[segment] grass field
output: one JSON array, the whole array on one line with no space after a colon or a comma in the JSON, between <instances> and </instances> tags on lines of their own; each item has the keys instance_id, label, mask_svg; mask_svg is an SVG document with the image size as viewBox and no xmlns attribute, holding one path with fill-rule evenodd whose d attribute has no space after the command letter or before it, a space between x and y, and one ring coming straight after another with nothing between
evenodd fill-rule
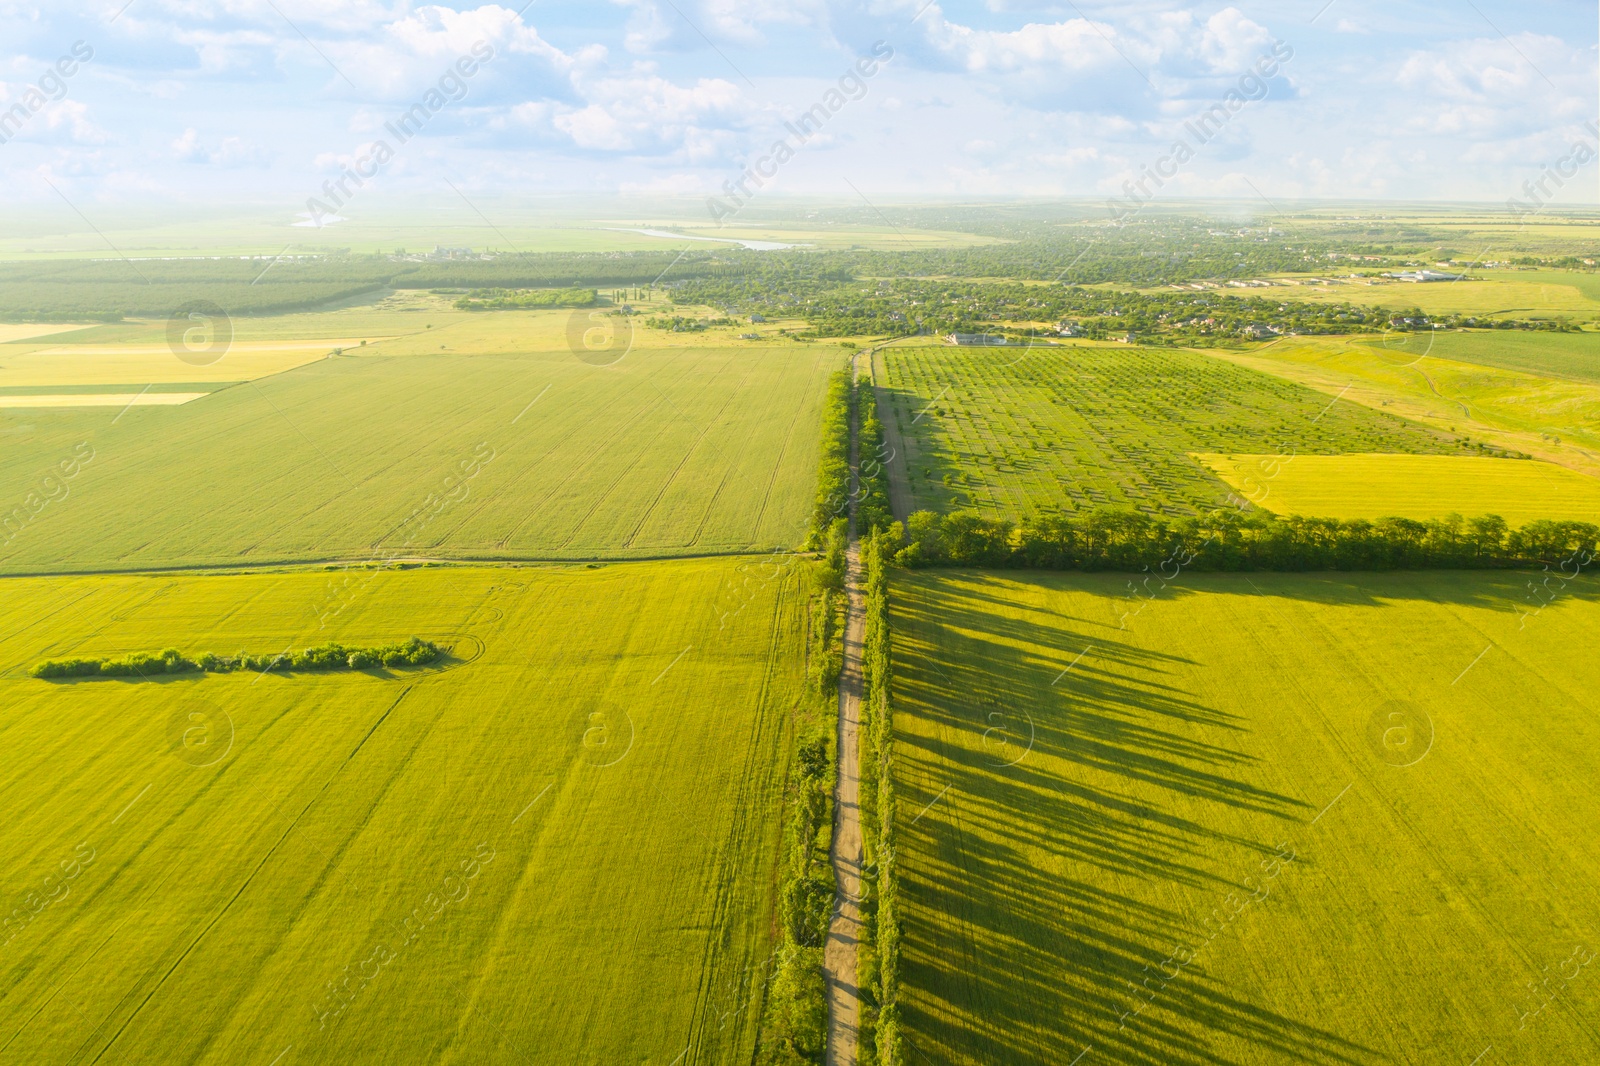
<instances>
[{"instance_id":1,"label":"grass field","mask_svg":"<svg viewBox=\"0 0 1600 1066\"><path fill-rule=\"evenodd\" d=\"M231 576L7 579L0 602L4 823L0 828L0 873L8 911L32 916L0 939L0 1061L37 1063L325 1063L538 1061L593 1064L749 1062L771 938L789 716L804 686L804 602L795 571L754 583L735 560L631 564L593 569L473 569ZM450 668L323 675L238 674L52 683L22 676L44 656L116 654L169 644L194 652L388 642L415 634L455 646ZM346 606L324 630L314 622L334 580L350 579ZM345 985L347 1006L330 1017L332 983Z\"/></svg>"},{"instance_id":2,"label":"grass field","mask_svg":"<svg viewBox=\"0 0 1600 1066\"><path fill-rule=\"evenodd\" d=\"M1591 384L1600 384L1600 334L1590 332L1578 333L1507 332L1443 332L1433 336L1426 353L1436 358L1483 365L1548 377L1564 378Z\"/></svg>"},{"instance_id":3,"label":"grass field","mask_svg":"<svg viewBox=\"0 0 1600 1066\"><path fill-rule=\"evenodd\" d=\"M880 353L878 379L889 391L887 423L903 445L914 507L943 510L970 506L988 515L1016 519L1045 510L1119 505L1172 514L1194 513L1223 505L1229 490L1191 452L1268 452L1288 445L1306 453L1394 451L1444 453L1454 450L1449 439L1416 425L1351 404L1334 404L1317 392L1188 351L1139 349L1119 346L997 352L893 347Z\"/></svg>"},{"instance_id":4,"label":"grass field","mask_svg":"<svg viewBox=\"0 0 1600 1066\"><path fill-rule=\"evenodd\" d=\"M1395 412L1446 432L1462 433L1594 474L1600 474L1600 385L1439 357L1433 348L1446 347L1444 336L1417 349L1387 348L1373 341L1338 338L1292 338L1243 353L1214 350L1217 358L1296 381L1371 408Z\"/></svg>"},{"instance_id":5,"label":"grass field","mask_svg":"<svg viewBox=\"0 0 1600 1066\"><path fill-rule=\"evenodd\" d=\"M1498 514L1515 527L1540 518L1600 522L1600 480L1546 462L1462 456L1406 455L1274 456L1200 455L1199 459L1256 505L1278 513L1324 517L1373 519L1390 516L1420 519L1443 517L1451 513L1467 516Z\"/></svg>"},{"instance_id":6,"label":"grass field","mask_svg":"<svg viewBox=\"0 0 1600 1066\"><path fill-rule=\"evenodd\" d=\"M827 374L843 360L841 348L818 345L764 346L702 339L700 347L637 347L613 363L585 362L566 347L565 315L476 315L212 394L179 407L14 411L0 421L0 521L11 515L78 444L87 444L95 456L54 500L25 522L14 516L0 541L0 571L30 572L361 557L365 555L545 558L632 557L730 552L793 546L803 540L814 483L817 425Z\"/></svg>"},{"instance_id":7,"label":"grass field","mask_svg":"<svg viewBox=\"0 0 1600 1066\"><path fill-rule=\"evenodd\" d=\"M952 572L898 580L894 598L899 861L905 929L901 1001L912 1061L946 1063L1352 1064L1473 1063L1546 1064L1600 1057L1600 985L1572 954L1600 943L1600 815L1588 795L1600 768L1599 676L1590 657L1572 654L1600 622L1594 588L1576 586L1519 630L1521 575L1189 576L1136 612L1119 576L1030 576Z\"/></svg>"}]
</instances>

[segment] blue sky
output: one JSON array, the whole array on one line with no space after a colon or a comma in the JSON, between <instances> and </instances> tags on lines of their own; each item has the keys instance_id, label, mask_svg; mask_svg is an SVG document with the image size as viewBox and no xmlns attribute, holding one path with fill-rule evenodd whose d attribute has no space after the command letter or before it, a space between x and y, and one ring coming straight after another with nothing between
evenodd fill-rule
<instances>
[{"instance_id":1,"label":"blue sky","mask_svg":"<svg viewBox=\"0 0 1600 1066\"><path fill-rule=\"evenodd\" d=\"M52 198L49 185L96 203L282 202L290 217L359 162L367 197L389 201L436 193L444 182L505 196L582 192L713 196L787 136L793 157L766 164L766 187L786 193L843 197L1125 196L1128 183L1171 155L1185 122L1220 103L1273 48L1293 53L1245 91L1223 127L1181 162L1163 162L1162 197L1468 199L1502 203L1580 138L1597 111L1597 10L1593 2L1480 0L1280 0L1274 3L1040 2L1025 0L535 0L527 6L338 0L131 0L40 5L0 2L0 94L27 114L0 149L0 177L12 205ZM418 103L439 105L403 145L387 125ZM829 109L823 131L801 141L784 126L819 104ZM1560 191L1563 202L1595 202L1600 165ZM844 77L875 48L893 52L866 76ZM77 41L94 50L87 63L70 60ZM72 76L47 76L65 56Z\"/></svg>"}]
</instances>

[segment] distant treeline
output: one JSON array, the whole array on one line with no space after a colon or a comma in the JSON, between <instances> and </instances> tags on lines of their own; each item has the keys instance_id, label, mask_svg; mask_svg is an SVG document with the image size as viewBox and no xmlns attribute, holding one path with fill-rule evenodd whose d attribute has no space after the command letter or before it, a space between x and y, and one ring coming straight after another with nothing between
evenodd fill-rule
<instances>
[{"instance_id":1,"label":"distant treeline","mask_svg":"<svg viewBox=\"0 0 1600 1066\"><path fill-rule=\"evenodd\" d=\"M198 672L222 673L243 670L265 671L276 668L301 671L357 670L381 666L394 667L419 666L438 661L446 652L436 644L414 637L408 642L369 647L355 647L332 643L278 656L239 655L223 657L208 653L191 660L171 647L157 654L137 653L121 658L46 660L36 665L31 672L35 678L110 677L141 677Z\"/></svg>"},{"instance_id":2,"label":"distant treeline","mask_svg":"<svg viewBox=\"0 0 1600 1066\"><path fill-rule=\"evenodd\" d=\"M1120 227L1013 223L995 232L1016 232L1020 239L974 247L901 251L865 249L722 250L512 254L422 260L407 254L298 253L275 258L191 258L16 261L0 264L0 319L103 320L125 316L166 317L190 299L210 299L232 316L305 310L381 288L543 289L676 286L702 279L745 279L756 287L790 292L798 282L832 288L865 277L1057 280L1078 285L1112 282L1143 286L1201 279L1226 279L1328 268L1325 249L1272 231L1213 230L1205 220L1175 219ZM696 294L717 298L717 290Z\"/></svg>"},{"instance_id":3,"label":"distant treeline","mask_svg":"<svg viewBox=\"0 0 1600 1066\"><path fill-rule=\"evenodd\" d=\"M14 321L115 321L128 316L165 318L192 300L205 299L236 316L305 311L381 289L559 289L648 285L670 267L678 280L703 270L728 268L705 254L688 255L674 265L675 254L637 253L625 255L589 254L506 255L484 260L444 260L423 263L391 255L326 255L300 258L254 259L68 260L0 263L0 319Z\"/></svg>"},{"instance_id":4,"label":"distant treeline","mask_svg":"<svg viewBox=\"0 0 1600 1066\"><path fill-rule=\"evenodd\" d=\"M1422 521L1396 517L1376 520L1286 517L1224 509L1203 516L1167 519L1129 510L1100 509L1080 514L1040 516L1018 524L965 512L944 515L922 510L911 515L903 530L896 524L894 561L903 567L948 566L999 567L1089 571L1362 571L1428 569L1487 569L1572 564L1585 568L1596 558L1600 526L1582 522L1539 520L1514 529L1496 515L1465 519L1457 515Z\"/></svg>"}]
</instances>

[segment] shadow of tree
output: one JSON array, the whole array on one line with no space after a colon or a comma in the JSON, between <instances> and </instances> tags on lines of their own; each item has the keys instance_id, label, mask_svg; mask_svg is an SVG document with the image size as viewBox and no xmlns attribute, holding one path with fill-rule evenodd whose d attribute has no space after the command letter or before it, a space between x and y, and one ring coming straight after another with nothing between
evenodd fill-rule
<instances>
[{"instance_id":1,"label":"shadow of tree","mask_svg":"<svg viewBox=\"0 0 1600 1066\"><path fill-rule=\"evenodd\" d=\"M1257 759L1245 751L1246 721L1195 699L1175 680L1192 662L1177 654L1134 646L1087 619L1029 617L1038 608L1006 600L968 572L958 582L931 575L897 591L893 607L897 782L900 787L900 863L905 920L902 999L911 1063L1042 1063L1092 1062L1194 1064L1245 1062L1378 1063L1384 1055L1227 985L1208 964L1229 940L1210 941L1182 901L1246 894L1220 855L1251 856L1240 877L1316 814L1304 801L1252 783ZM1154 975L1155 999L1146 1013L1130 1016L1145 998L1134 986ZM1194 958L1171 980L1175 946L1198 945ZM1213 827L1210 823L1259 826L1259 837ZM1207 818L1228 809L1238 817Z\"/></svg>"}]
</instances>

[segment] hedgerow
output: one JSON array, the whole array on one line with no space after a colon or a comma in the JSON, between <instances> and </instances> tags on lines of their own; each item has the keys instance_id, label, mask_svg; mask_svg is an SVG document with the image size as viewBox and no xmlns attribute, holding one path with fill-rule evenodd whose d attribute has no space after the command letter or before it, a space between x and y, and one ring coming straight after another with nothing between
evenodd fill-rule
<instances>
[{"instance_id":1,"label":"hedgerow","mask_svg":"<svg viewBox=\"0 0 1600 1066\"><path fill-rule=\"evenodd\" d=\"M818 486L807 547L814 550L820 546L830 527L846 510L850 490L851 414L853 387L851 370L842 369L831 375L822 414Z\"/></svg>"},{"instance_id":2,"label":"hedgerow","mask_svg":"<svg viewBox=\"0 0 1600 1066\"><path fill-rule=\"evenodd\" d=\"M80 677L149 677L159 674L175 674L199 672L222 673L244 670L266 671L272 669L304 671L358 670L382 666L398 668L420 666L435 662L447 653L438 644L413 637L407 642L367 647L355 647L332 643L275 656L265 656L243 653L233 656L219 656L209 652L191 660L172 647L156 654L136 653L120 658L82 658L42 661L30 673L36 678L54 679Z\"/></svg>"},{"instance_id":3,"label":"hedgerow","mask_svg":"<svg viewBox=\"0 0 1600 1066\"><path fill-rule=\"evenodd\" d=\"M858 960L858 985L864 993L861 1011L862 1061L880 1066L900 1066L903 1062L898 1001L900 928L894 821L897 807L894 787L890 639L887 598L887 564L892 545L890 533L874 533L862 542L865 612L863 655L864 690L861 713L860 800L864 845L861 913L864 928Z\"/></svg>"},{"instance_id":4,"label":"hedgerow","mask_svg":"<svg viewBox=\"0 0 1600 1066\"><path fill-rule=\"evenodd\" d=\"M1090 571L1130 571L1172 569L1210 571L1376 571L1432 569L1489 569L1561 564L1583 557L1582 567L1594 560L1600 527L1586 522L1541 520L1513 529L1498 515L1421 520L1393 517L1376 520L1281 516L1226 508L1202 516L1166 519L1131 510L1099 509L1072 515L1049 515L1025 520L1019 525L966 512L943 515L921 510L910 516L894 559L901 566L977 566Z\"/></svg>"}]
</instances>

